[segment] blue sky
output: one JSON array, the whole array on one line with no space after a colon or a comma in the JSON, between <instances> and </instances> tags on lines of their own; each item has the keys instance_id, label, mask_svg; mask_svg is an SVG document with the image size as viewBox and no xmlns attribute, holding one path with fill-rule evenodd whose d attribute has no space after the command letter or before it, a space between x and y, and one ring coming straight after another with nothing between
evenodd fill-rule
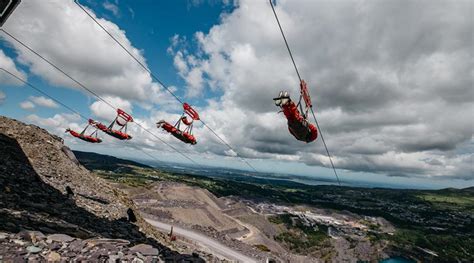
<instances>
[{"instance_id":1,"label":"blue sky","mask_svg":"<svg viewBox=\"0 0 474 263\"><path fill-rule=\"evenodd\" d=\"M179 1L120 1L118 8L118 15L115 15L110 11L104 8L104 3L99 3L95 1L83 2L88 6L94 9L99 15L120 25L121 29L127 32L127 36L132 42L134 46L145 51L149 68L165 83L169 85L183 86L184 82L178 76L174 67L172 57L166 52L170 45L170 40L174 35L179 35L188 39L192 39L196 31L202 31L207 32L214 24L218 23L221 13L231 11L232 5L226 5L218 1L214 3L193 4L192 1L184 0ZM183 96L183 90L178 90L178 95ZM192 104L197 104L201 100L194 100Z\"/></svg>"},{"instance_id":2,"label":"blue sky","mask_svg":"<svg viewBox=\"0 0 474 263\"><path fill-rule=\"evenodd\" d=\"M473 106L471 62L465 58L471 51L472 39L461 37L472 29L465 2L432 4L418 15L409 9L413 2L399 8L390 21L386 19L396 2L358 4L354 2L334 3L330 1L277 1L277 9L303 75L309 84L318 117L342 180L387 183L424 188L465 187L474 185L472 163L473 154L472 125L458 121L446 128L445 123L472 117ZM94 1L82 0L83 4L153 72L181 98L198 108L204 120L260 171L317 176L333 178L321 140L308 144L297 142L288 134L284 117L278 114L271 100L282 88L297 93L298 83L267 1L128 1L124 0ZM24 0L3 28L25 42L115 105L131 112L135 118L163 140L196 159L200 164L246 169L247 167L200 124L194 128L199 143L194 147L177 142L174 138L154 127L159 118L174 122L180 113L180 105L132 60L71 1L40 3ZM41 126L63 137L71 148L140 159L145 157L133 147L140 147L163 161L186 162L181 157L135 125L130 128L135 139L126 144L107 137L101 145L90 145L77 141L63 133L65 128L81 129L85 122L52 102L39 98L41 94L0 75L0 114ZM1 33L0 64L84 115L106 122L114 117L111 109L76 86ZM420 38L421 32L430 32L429 36ZM439 20L440 11L445 19Z\"/></svg>"},{"instance_id":3,"label":"blue sky","mask_svg":"<svg viewBox=\"0 0 474 263\"><path fill-rule=\"evenodd\" d=\"M176 73L171 55L167 52L171 38L177 34L192 40L196 31L208 31L212 25L218 22L221 12L231 10L232 6L217 2L210 4L194 4L190 1L184 0L182 1L121 1L117 6L113 1L109 3L117 7L118 13L116 14L104 7L106 2L86 1L79 1L84 5L94 10L97 15L118 24L122 30L126 31L127 36L138 49L144 50L149 69L157 75L167 85L183 86L184 82ZM60 100L67 100L74 109L79 109L85 113L90 114L87 107L90 101L79 92L58 89L52 86L31 74L29 81L44 90L49 94L53 94ZM15 108L20 102L24 101L26 93L36 96L35 91L25 91L21 93L5 90L9 97L4 108L6 115L18 118L24 117L24 113ZM10 57L15 57L15 51L4 40L0 48ZM50 115L55 111L42 108L39 113ZM190 100L194 105L202 103L202 99ZM182 96L185 91L177 89L177 95ZM28 68L19 64L20 68L27 72ZM58 39L52 41L62 41ZM71 97L76 98L71 101Z\"/></svg>"}]
</instances>

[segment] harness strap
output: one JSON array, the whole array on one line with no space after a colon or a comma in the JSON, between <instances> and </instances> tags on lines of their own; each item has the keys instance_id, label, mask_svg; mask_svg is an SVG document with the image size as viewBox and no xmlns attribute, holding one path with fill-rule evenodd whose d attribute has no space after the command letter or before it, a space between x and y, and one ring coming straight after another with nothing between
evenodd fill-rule
<instances>
[{"instance_id":1,"label":"harness strap","mask_svg":"<svg viewBox=\"0 0 474 263\"><path fill-rule=\"evenodd\" d=\"M174 127L178 129L179 131L181 122L182 119L185 115L184 112L175 124Z\"/></svg>"},{"instance_id":2,"label":"harness strap","mask_svg":"<svg viewBox=\"0 0 474 263\"><path fill-rule=\"evenodd\" d=\"M98 130L97 129L89 135L92 137L93 136L96 138L98 138Z\"/></svg>"},{"instance_id":3,"label":"harness strap","mask_svg":"<svg viewBox=\"0 0 474 263\"><path fill-rule=\"evenodd\" d=\"M113 127L113 126L117 120L117 116L112 123L108 126L108 129L112 129Z\"/></svg>"},{"instance_id":4,"label":"harness strap","mask_svg":"<svg viewBox=\"0 0 474 263\"><path fill-rule=\"evenodd\" d=\"M89 126L89 124L87 124L87 125L84 129L80 134L83 135L85 133Z\"/></svg>"}]
</instances>

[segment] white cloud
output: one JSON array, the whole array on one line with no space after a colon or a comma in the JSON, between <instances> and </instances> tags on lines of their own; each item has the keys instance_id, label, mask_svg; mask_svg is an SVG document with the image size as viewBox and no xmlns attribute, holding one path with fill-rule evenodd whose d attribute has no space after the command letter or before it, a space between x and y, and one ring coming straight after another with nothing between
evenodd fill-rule
<instances>
[{"instance_id":1,"label":"white cloud","mask_svg":"<svg viewBox=\"0 0 474 263\"><path fill-rule=\"evenodd\" d=\"M36 97L32 96L28 98L35 104L39 106L50 108L58 108L59 106L51 99L42 96Z\"/></svg>"},{"instance_id":2,"label":"white cloud","mask_svg":"<svg viewBox=\"0 0 474 263\"><path fill-rule=\"evenodd\" d=\"M318 118L337 166L346 170L380 173L397 176L428 176L472 178L473 129L466 120L472 119L474 110L472 83L474 76L472 57L472 25L467 1L447 2L389 1L375 2L300 0L296 3L281 0L276 7L302 75L309 84ZM243 156L253 158L269 158L325 166L329 165L321 140L308 144L296 141L288 132L285 120L270 100L281 90L289 90L295 99L298 91L298 81L267 1L241 0L231 13L221 15L221 21L208 32L196 32L194 40L199 50L190 50L186 38L174 36L168 52L174 56L173 63L186 84L186 96L199 98L209 90L218 91L223 97L208 99L207 105L197 109L204 120ZM196 146L185 145L155 126L156 121L163 119L173 122L179 117L177 105L158 85L70 0L54 2L25 1L4 27L117 107L131 113L134 105L151 110L150 116L135 119L166 142L188 153L230 156L235 155L198 122L193 130L199 142ZM18 53L18 61L29 66L30 71L56 85L79 89L73 83L12 41ZM134 145L160 151L166 148L154 137L133 124L128 128ZM123 30L108 20L98 20L145 64L143 52L133 47ZM84 128L61 115L44 119L32 114L28 118L32 121L53 127L59 132L72 123L78 129ZM112 121L116 112L99 100L89 106L94 116L105 122ZM0 63L16 70L13 60L0 52ZM112 147L125 144L105 135L103 141Z\"/></svg>"},{"instance_id":3,"label":"white cloud","mask_svg":"<svg viewBox=\"0 0 474 263\"><path fill-rule=\"evenodd\" d=\"M187 97L196 97L201 94L202 96L202 92L204 87L204 82L202 74L203 74L202 70L199 68L193 68L187 75L185 78L187 86Z\"/></svg>"},{"instance_id":4,"label":"white cloud","mask_svg":"<svg viewBox=\"0 0 474 263\"><path fill-rule=\"evenodd\" d=\"M37 125L43 128L47 128L52 133L61 137L68 139L68 143L74 143L77 141L69 136L64 136L66 128L70 128L80 132L86 126L80 122L85 122L85 120L82 120L81 117L75 114L60 113L53 116L54 117L44 118L39 116L35 114L31 114L26 117L26 121L33 124Z\"/></svg>"},{"instance_id":5,"label":"white cloud","mask_svg":"<svg viewBox=\"0 0 474 263\"><path fill-rule=\"evenodd\" d=\"M336 166L343 169L402 176L446 176L472 179L472 170L467 169L474 153L464 150L472 144L473 127L465 121L474 118L474 91L472 87L474 76L472 56L473 39L467 36L474 30L468 1L446 2L395 1L369 2L345 1L341 2L304 0L296 2L278 1L276 8L302 76L308 83L317 115L329 147L335 156ZM185 40L175 37L170 48L175 66L186 83L188 96L202 94L205 89L220 89L224 95L201 111L203 118L244 155L249 157L297 160L314 165L329 166L321 140L311 144L299 143L288 133L284 117L277 114L271 99L281 90L289 90L295 99L298 93L298 81L269 5L267 1L241 0L232 13L221 16L221 21L207 33L197 32L194 40L200 48L196 51L189 50ZM225 155L227 149L214 144L215 139L206 133L202 135L205 145L197 148Z\"/></svg>"},{"instance_id":6,"label":"white cloud","mask_svg":"<svg viewBox=\"0 0 474 263\"><path fill-rule=\"evenodd\" d=\"M113 13L115 15L113 16L119 17L120 15L120 11L119 7L115 4L108 1L106 1L103 3L103 7L107 10Z\"/></svg>"},{"instance_id":7,"label":"white cloud","mask_svg":"<svg viewBox=\"0 0 474 263\"><path fill-rule=\"evenodd\" d=\"M31 110L35 108L35 105L30 101L24 101L20 103L20 107L25 110Z\"/></svg>"},{"instance_id":8,"label":"white cloud","mask_svg":"<svg viewBox=\"0 0 474 263\"><path fill-rule=\"evenodd\" d=\"M141 101L153 101L157 93L154 89L150 75L136 63L71 0L64 1L23 1L16 10L14 19L10 19L4 26L6 30L24 42L92 90L102 96L118 96L128 100ZM0 35L15 48L20 62L29 66L32 73L42 77L54 85L63 86L79 89L89 95L87 92L78 87L70 80L33 54L26 50L7 36ZM142 52L133 46L123 31L116 24L101 18L97 18L99 22L144 64L147 65ZM93 11L89 10L94 17Z\"/></svg>"},{"instance_id":9,"label":"white cloud","mask_svg":"<svg viewBox=\"0 0 474 263\"><path fill-rule=\"evenodd\" d=\"M128 12L129 10L132 19L136 18L135 17L135 11L130 7L128 7Z\"/></svg>"},{"instance_id":10,"label":"white cloud","mask_svg":"<svg viewBox=\"0 0 474 263\"><path fill-rule=\"evenodd\" d=\"M99 100L91 104L90 109L95 116L102 120L107 120L110 122L115 118L117 113L114 109L104 102ZM121 109L130 114L132 114L132 105L130 102L119 97L103 97L104 100L109 103L113 105L117 108Z\"/></svg>"},{"instance_id":11,"label":"white cloud","mask_svg":"<svg viewBox=\"0 0 474 263\"><path fill-rule=\"evenodd\" d=\"M174 65L178 70L180 74L184 77L188 72L189 69L188 68L186 61L184 61L183 55L181 51L178 51L176 55L174 57Z\"/></svg>"},{"instance_id":12,"label":"white cloud","mask_svg":"<svg viewBox=\"0 0 474 263\"><path fill-rule=\"evenodd\" d=\"M2 68L6 70L20 78L24 80L28 80L26 78L26 74L22 71L17 68L12 58L8 57L3 51L4 50L0 50L0 68ZM5 72L0 70L0 83L19 85L23 85L23 83L22 83Z\"/></svg>"}]
</instances>

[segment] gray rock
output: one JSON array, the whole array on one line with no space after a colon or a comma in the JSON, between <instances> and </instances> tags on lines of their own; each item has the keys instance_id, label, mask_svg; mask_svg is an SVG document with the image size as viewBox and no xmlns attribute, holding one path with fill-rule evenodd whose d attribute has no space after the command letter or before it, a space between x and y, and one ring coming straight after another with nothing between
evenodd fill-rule
<instances>
[{"instance_id":1,"label":"gray rock","mask_svg":"<svg viewBox=\"0 0 474 263\"><path fill-rule=\"evenodd\" d=\"M67 251L64 253L62 253L62 256L70 258L74 258L78 255L77 254L71 251Z\"/></svg>"},{"instance_id":2,"label":"gray rock","mask_svg":"<svg viewBox=\"0 0 474 263\"><path fill-rule=\"evenodd\" d=\"M146 256L142 255L140 252L136 252L136 256L141 259L144 260L146 259Z\"/></svg>"},{"instance_id":3,"label":"gray rock","mask_svg":"<svg viewBox=\"0 0 474 263\"><path fill-rule=\"evenodd\" d=\"M84 248L85 244L86 243L81 240L76 240L72 241L69 245L69 247L68 247L70 251L75 252L79 252Z\"/></svg>"},{"instance_id":4,"label":"gray rock","mask_svg":"<svg viewBox=\"0 0 474 263\"><path fill-rule=\"evenodd\" d=\"M106 244L106 243L118 245L123 246L127 246L131 243L127 240L119 239L110 239L101 238L97 239L88 239L84 241L87 242L88 245L92 245L95 246L101 244Z\"/></svg>"},{"instance_id":5,"label":"gray rock","mask_svg":"<svg viewBox=\"0 0 474 263\"><path fill-rule=\"evenodd\" d=\"M27 249L28 252L34 254L41 252L42 250L41 248L34 246L28 246Z\"/></svg>"},{"instance_id":6,"label":"gray rock","mask_svg":"<svg viewBox=\"0 0 474 263\"><path fill-rule=\"evenodd\" d=\"M23 246L27 243L21 240L15 239L13 239L12 242L18 245Z\"/></svg>"},{"instance_id":7,"label":"gray rock","mask_svg":"<svg viewBox=\"0 0 474 263\"><path fill-rule=\"evenodd\" d=\"M122 257L118 255L110 255L108 261L108 263L116 263L121 261Z\"/></svg>"},{"instance_id":8,"label":"gray rock","mask_svg":"<svg viewBox=\"0 0 474 263\"><path fill-rule=\"evenodd\" d=\"M130 247L130 252L133 253L139 253L145 256L157 256L159 253L158 249L155 248L150 245L144 244L139 244L135 246L131 248Z\"/></svg>"},{"instance_id":9,"label":"gray rock","mask_svg":"<svg viewBox=\"0 0 474 263\"><path fill-rule=\"evenodd\" d=\"M47 236L48 241L51 240L51 241L64 242L70 242L74 240L75 239L69 236L70 235L62 234L52 234Z\"/></svg>"},{"instance_id":10,"label":"gray rock","mask_svg":"<svg viewBox=\"0 0 474 263\"><path fill-rule=\"evenodd\" d=\"M48 244L48 248L52 251L54 251L58 250L62 247L61 243L55 242L51 242L53 243Z\"/></svg>"},{"instance_id":11,"label":"gray rock","mask_svg":"<svg viewBox=\"0 0 474 263\"><path fill-rule=\"evenodd\" d=\"M73 152L66 146L62 146L61 151L72 161L77 165L79 165L79 161L76 158Z\"/></svg>"},{"instance_id":12,"label":"gray rock","mask_svg":"<svg viewBox=\"0 0 474 263\"><path fill-rule=\"evenodd\" d=\"M40 240L43 240L45 237L46 236L42 233L38 231L33 231L23 230L25 231L21 231L18 235L19 236L25 240L31 242L35 243Z\"/></svg>"},{"instance_id":13,"label":"gray rock","mask_svg":"<svg viewBox=\"0 0 474 263\"><path fill-rule=\"evenodd\" d=\"M135 263L143 263L145 262L141 259L139 258L135 258L130 262Z\"/></svg>"},{"instance_id":14,"label":"gray rock","mask_svg":"<svg viewBox=\"0 0 474 263\"><path fill-rule=\"evenodd\" d=\"M101 247L102 248L108 251L110 255L111 254L114 254L119 251L119 249L116 245L112 244L102 244Z\"/></svg>"},{"instance_id":15,"label":"gray rock","mask_svg":"<svg viewBox=\"0 0 474 263\"><path fill-rule=\"evenodd\" d=\"M41 259L36 255L34 256L28 257L28 263L40 263L41 261Z\"/></svg>"},{"instance_id":16,"label":"gray rock","mask_svg":"<svg viewBox=\"0 0 474 263\"><path fill-rule=\"evenodd\" d=\"M91 257L96 259L106 256L108 256L108 251L104 249L100 249L96 251L91 254Z\"/></svg>"},{"instance_id":17,"label":"gray rock","mask_svg":"<svg viewBox=\"0 0 474 263\"><path fill-rule=\"evenodd\" d=\"M61 260L61 256L58 253L54 252L50 252L52 253L48 254L47 259L48 262L58 262Z\"/></svg>"},{"instance_id":18,"label":"gray rock","mask_svg":"<svg viewBox=\"0 0 474 263\"><path fill-rule=\"evenodd\" d=\"M8 234L3 232L0 232L0 240L3 240L8 238Z\"/></svg>"},{"instance_id":19,"label":"gray rock","mask_svg":"<svg viewBox=\"0 0 474 263\"><path fill-rule=\"evenodd\" d=\"M14 255L12 262L24 262L25 260L23 256L19 255L15 256Z\"/></svg>"}]
</instances>

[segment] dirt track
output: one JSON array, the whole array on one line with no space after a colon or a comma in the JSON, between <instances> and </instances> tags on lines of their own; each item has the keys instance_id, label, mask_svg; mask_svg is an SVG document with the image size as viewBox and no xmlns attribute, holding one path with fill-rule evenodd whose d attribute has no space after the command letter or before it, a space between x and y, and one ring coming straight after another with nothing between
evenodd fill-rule
<instances>
[{"instance_id":1,"label":"dirt track","mask_svg":"<svg viewBox=\"0 0 474 263\"><path fill-rule=\"evenodd\" d=\"M211 251L214 255L223 257L229 260L237 262L250 262L248 263L260 262L247 256L233 249L222 244L218 241L210 238L205 235L179 227L173 225L173 230L176 235L182 236L186 238L196 242L203 247L204 247ZM148 218L144 215L147 222L164 232L169 232L171 225Z\"/></svg>"}]
</instances>

